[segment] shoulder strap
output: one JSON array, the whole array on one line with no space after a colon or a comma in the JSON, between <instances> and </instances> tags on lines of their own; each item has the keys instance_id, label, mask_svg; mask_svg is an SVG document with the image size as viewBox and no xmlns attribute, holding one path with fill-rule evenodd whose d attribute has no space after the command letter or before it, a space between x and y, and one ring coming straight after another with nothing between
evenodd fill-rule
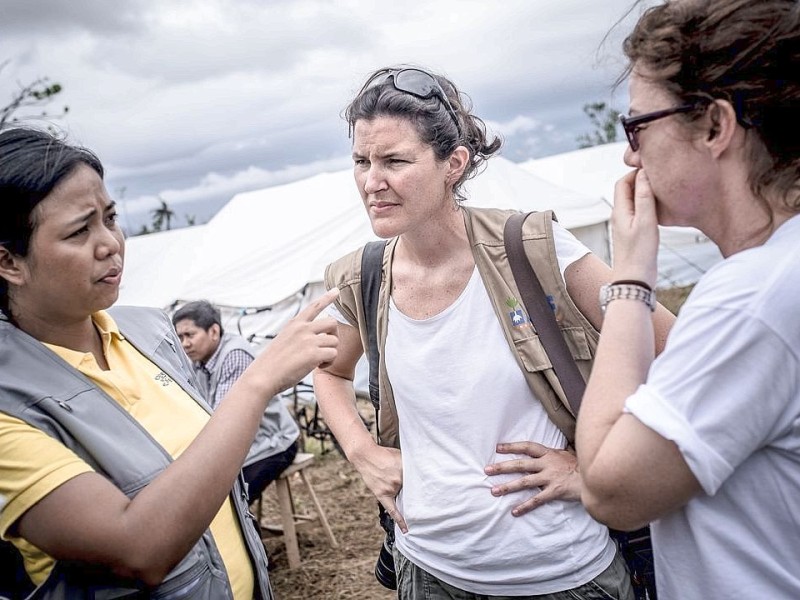
<instances>
[{"instance_id":1,"label":"shoulder strap","mask_svg":"<svg viewBox=\"0 0 800 600\"><path fill-rule=\"evenodd\" d=\"M361 268L361 287L362 303L364 308L368 342L367 356L369 367L369 392L371 401L376 412L380 404L378 377L379 363L379 351L377 341L377 309L380 286L382 278L382 266L384 249L387 242L383 240L370 242L365 245L362 255Z\"/></svg>"},{"instance_id":2,"label":"shoulder strap","mask_svg":"<svg viewBox=\"0 0 800 600\"><path fill-rule=\"evenodd\" d=\"M577 416L586 384L563 337L556 321L554 313L547 300L538 278L525 252L522 234L523 223L530 213L516 213L507 220L504 229L504 242L510 266L523 303L527 310L535 327L541 342L565 393L573 414Z\"/></svg>"}]
</instances>

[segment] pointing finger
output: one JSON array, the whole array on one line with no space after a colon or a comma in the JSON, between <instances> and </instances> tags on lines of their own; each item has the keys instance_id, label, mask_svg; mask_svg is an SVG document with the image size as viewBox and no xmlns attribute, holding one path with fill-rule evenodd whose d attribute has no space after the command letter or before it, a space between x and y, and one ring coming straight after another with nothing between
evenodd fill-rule
<instances>
[{"instance_id":1,"label":"pointing finger","mask_svg":"<svg viewBox=\"0 0 800 600\"><path fill-rule=\"evenodd\" d=\"M299 320L312 321L339 296L339 292L338 288L333 288L311 303L295 316L295 320Z\"/></svg>"}]
</instances>

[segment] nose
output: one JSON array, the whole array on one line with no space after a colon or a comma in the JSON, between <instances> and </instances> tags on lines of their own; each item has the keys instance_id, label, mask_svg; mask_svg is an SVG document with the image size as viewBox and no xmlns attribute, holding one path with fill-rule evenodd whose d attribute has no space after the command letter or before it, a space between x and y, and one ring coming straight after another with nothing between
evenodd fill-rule
<instances>
[{"instance_id":1,"label":"nose","mask_svg":"<svg viewBox=\"0 0 800 600\"><path fill-rule=\"evenodd\" d=\"M97 245L97 252L100 258L105 258L119 254L120 254L124 244L124 240L122 236L121 232L112 230L105 227L101 230Z\"/></svg>"},{"instance_id":2,"label":"nose","mask_svg":"<svg viewBox=\"0 0 800 600\"><path fill-rule=\"evenodd\" d=\"M388 189L388 185L381 169L374 164L370 166L365 175L364 184L364 191L368 194L373 194L383 190Z\"/></svg>"},{"instance_id":3,"label":"nose","mask_svg":"<svg viewBox=\"0 0 800 600\"><path fill-rule=\"evenodd\" d=\"M183 338L185 339L181 340L181 344L184 350L187 351L188 351L191 345L189 340L187 338Z\"/></svg>"},{"instance_id":4,"label":"nose","mask_svg":"<svg viewBox=\"0 0 800 600\"><path fill-rule=\"evenodd\" d=\"M630 167L635 168L641 168L641 163L638 151L634 152L630 146L631 145L627 145L625 150L623 159L625 164Z\"/></svg>"}]
</instances>

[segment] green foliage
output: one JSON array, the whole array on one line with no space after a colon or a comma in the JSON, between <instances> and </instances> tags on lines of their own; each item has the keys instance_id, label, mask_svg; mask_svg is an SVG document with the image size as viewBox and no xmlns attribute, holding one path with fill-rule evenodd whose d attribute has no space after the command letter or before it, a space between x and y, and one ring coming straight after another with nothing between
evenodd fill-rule
<instances>
[{"instance_id":1,"label":"green foliage","mask_svg":"<svg viewBox=\"0 0 800 600\"><path fill-rule=\"evenodd\" d=\"M587 148L593 146L600 145L617 141L617 136L618 112L603 102L586 103L583 107L583 111L588 117L594 129L591 133L579 135L576 139L580 148Z\"/></svg>"},{"instance_id":2,"label":"green foliage","mask_svg":"<svg viewBox=\"0 0 800 600\"><path fill-rule=\"evenodd\" d=\"M26 85L20 85L19 89L13 93L10 101L0 108L0 129L5 128L8 124L18 122L21 117L17 117L18 111L35 107L41 107L50 103L63 89L59 83L51 82L47 77L41 77ZM53 114L43 110L37 115L25 115L24 118L30 118L34 116L38 118L58 119L66 115L70 108L65 105L60 112ZM6 61L0 64L0 71L10 62Z\"/></svg>"}]
</instances>

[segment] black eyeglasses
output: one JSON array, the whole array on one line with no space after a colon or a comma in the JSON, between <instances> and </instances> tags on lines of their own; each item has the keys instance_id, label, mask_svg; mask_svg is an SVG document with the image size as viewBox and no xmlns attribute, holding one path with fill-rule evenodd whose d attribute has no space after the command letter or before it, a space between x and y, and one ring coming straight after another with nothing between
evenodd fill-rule
<instances>
[{"instance_id":1,"label":"black eyeglasses","mask_svg":"<svg viewBox=\"0 0 800 600\"><path fill-rule=\"evenodd\" d=\"M639 150L638 132L641 125L676 114L690 112L694 110L698 107L698 103L693 103L643 114L632 117L624 115L619 115L619 120L624 130L631 148L635 152Z\"/></svg>"},{"instance_id":2,"label":"black eyeglasses","mask_svg":"<svg viewBox=\"0 0 800 600\"><path fill-rule=\"evenodd\" d=\"M423 70L414 68L384 70L377 74L365 84L359 94L377 85L390 81L396 90L413 95L418 98L426 100L434 97L438 98L452 119L460 136L461 129L457 115L444 90L433 75Z\"/></svg>"}]
</instances>

